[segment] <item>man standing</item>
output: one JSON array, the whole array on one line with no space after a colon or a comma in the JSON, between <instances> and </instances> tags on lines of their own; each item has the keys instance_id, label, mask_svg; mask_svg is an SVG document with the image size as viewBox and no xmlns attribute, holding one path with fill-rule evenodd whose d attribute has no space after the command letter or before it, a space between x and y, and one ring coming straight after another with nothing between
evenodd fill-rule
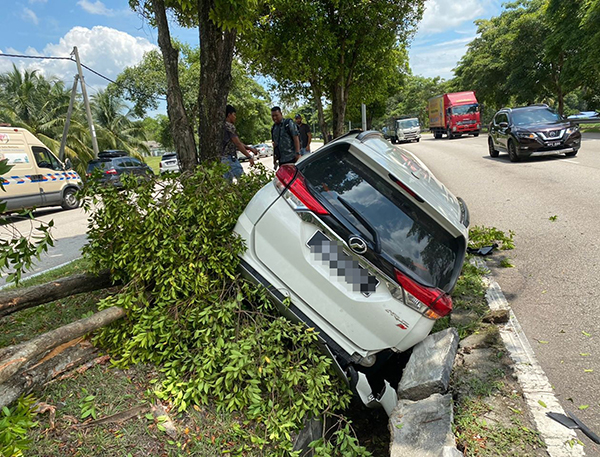
<instances>
[{"instance_id":1,"label":"man standing","mask_svg":"<svg viewBox=\"0 0 600 457\"><path fill-rule=\"evenodd\" d=\"M300 145L298 129L295 123L290 118L284 120L280 107L276 106L271 109L271 114L274 124L271 130L272 139L274 146L274 153L273 157L275 170L280 165L296 162L300 157Z\"/></svg>"},{"instance_id":2,"label":"man standing","mask_svg":"<svg viewBox=\"0 0 600 457\"><path fill-rule=\"evenodd\" d=\"M300 153L302 156L310 152L310 145L312 138L310 127L306 124L302 122L302 117L300 114L296 114L295 119L298 129L299 133L300 147L301 145Z\"/></svg>"},{"instance_id":3,"label":"man standing","mask_svg":"<svg viewBox=\"0 0 600 457\"><path fill-rule=\"evenodd\" d=\"M232 105L226 105L226 116L224 126L223 151L221 157L221 162L229 166L229 170L225 173L224 178L232 182L234 178L238 178L244 174L243 169L237 157L238 150L248 158L251 166L254 166L253 153L259 152L254 148L243 144L239 138L235 127L236 117L236 110Z\"/></svg>"}]
</instances>

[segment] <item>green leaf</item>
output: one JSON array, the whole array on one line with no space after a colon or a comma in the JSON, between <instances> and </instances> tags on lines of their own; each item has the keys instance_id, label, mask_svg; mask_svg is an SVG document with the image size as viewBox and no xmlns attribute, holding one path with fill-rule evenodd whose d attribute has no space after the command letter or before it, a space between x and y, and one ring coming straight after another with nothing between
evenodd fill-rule
<instances>
[{"instance_id":1,"label":"green leaf","mask_svg":"<svg viewBox=\"0 0 600 457\"><path fill-rule=\"evenodd\" d=\"M543 408L547 408L547 406L542 400L538 400L538 404L542 406Z\"/></svg>"}]
</instances>

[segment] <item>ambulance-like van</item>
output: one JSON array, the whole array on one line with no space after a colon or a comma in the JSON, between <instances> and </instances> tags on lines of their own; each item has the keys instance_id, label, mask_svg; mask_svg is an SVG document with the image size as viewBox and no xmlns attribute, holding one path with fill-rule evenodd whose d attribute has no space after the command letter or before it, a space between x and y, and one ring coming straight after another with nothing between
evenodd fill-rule
<instances>
[{"instance_id":1,"label":"ambulance-like van","mask_svg":"<svg viewBox=\"0 0 600 457\"><path fill-rule=\"evenodd\" d=\"M65 209L74 209L80 206L75 194L82 184L80 176L72 169L69 158L63 164L42 142L26 129L21 128L0 126L0 160L7 159L7 163L12 166L11 170L0 177L2 187L6 192L0 191L0 201L6 202L6 212L51 206L61 206Z\"/></svg>"}]
</instances>

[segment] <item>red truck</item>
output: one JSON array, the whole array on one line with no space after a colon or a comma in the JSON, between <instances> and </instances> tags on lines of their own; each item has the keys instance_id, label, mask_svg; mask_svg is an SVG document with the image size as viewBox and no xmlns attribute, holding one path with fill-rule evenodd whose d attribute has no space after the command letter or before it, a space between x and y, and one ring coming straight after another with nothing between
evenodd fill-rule
<instances>
[{"instance_id":1,"label":"red truck","mask_svg":"<svg viewBox=\"0 0 600 457\"><path fill-rule=\"evenodd\" d=\"M480 106L473 91L465 91L467 92L449 93L433 97L428 102L428 111L429 115L430 129L436 139L442 138L442 134L446 134L449 139L466 134L471 134L476 137L479 135L481 127L480 110Z\"/></svg>"}]
</instances>

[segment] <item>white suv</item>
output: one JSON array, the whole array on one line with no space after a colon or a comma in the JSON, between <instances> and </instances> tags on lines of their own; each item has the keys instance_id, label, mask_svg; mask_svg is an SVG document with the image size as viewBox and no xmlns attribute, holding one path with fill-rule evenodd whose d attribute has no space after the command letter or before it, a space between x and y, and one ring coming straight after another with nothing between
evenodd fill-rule
<instances>
[{"instance_id":1,"label":"white suv","mask_svg":"<svg viewBox=\"0 0 600 457\"><path fill-rule=\"evenodd\" d=\"M161 174L169 172L174 173L180 172L180 168L177 155L176 153L165 153L162 157L159 165L160 173Z\"/></svg>"},{"instance_id":2,"label":"white suv","mask_svg":"<svg viewBox=\"0 0 600 457\"><path fill-rule=\"evenodd\" d=\"M427 336L437 319L447 315L452 309L451 292L462 269L468 238L468 211L463 201L453 196L418 159L405 150L392 146L377 132L353 131L303 158L295 165L283 165L278 169L275 179L256 194L238 220L235 230L245 241L248 248L240 260L245 277L265 286L283 314L295 321L302 321L319 332L323 350L333 358L340 373L368 407L381 404L389 414L396 404L396 394L386 378L386 364L398 354L408 350ZM291 305L287 308L283 302L289 297Z\"/></svg>"}]
</instances>

